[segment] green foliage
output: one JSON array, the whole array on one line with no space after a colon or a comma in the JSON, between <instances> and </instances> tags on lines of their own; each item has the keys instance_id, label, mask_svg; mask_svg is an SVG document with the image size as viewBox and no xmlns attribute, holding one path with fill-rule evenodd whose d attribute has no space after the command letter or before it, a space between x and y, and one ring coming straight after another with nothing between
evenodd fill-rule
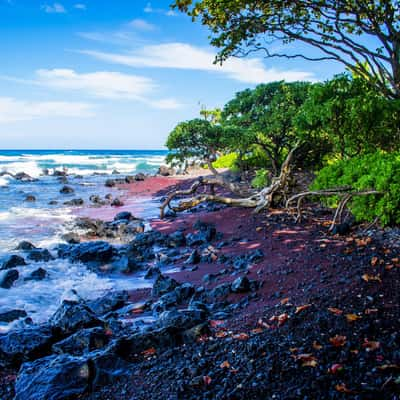
<instances>
[{"instance_id":1,"label":"green foliage","mask_svg":"<svg viewBox=\"0 0 400 400\"><path fill-rule=\"evenodd\" d=\"M212 159L218 150L222 148L222 143L223 131L221 127L213 124L206 120L200 119L195 119L188 121L179 123L169 135L166 144L167 148L172 152L167 157L167 162L173 163L176 162L183 162L191 158L206 160Z\"/></svg>"},{"instance_id":2,"label":"green foliage","mask_svg":"<svg viewBox=\"0 0 400 400\"><path fill-rule=\"evenodd\" d=\"M310 83L300 82L289 83L281 82L258 85L254 90L248 89L236 94L235 98L228 102L224 107L221 118L221 123L225 128L225 144L230 148L240 153L242 159L252 157L260 148L268 160L274 173L278 172L280 165L288 151L299 140L294 122L297 112L306 99L310 87Z\"/></svg>"},{"instance_id":3,"label":"green foliage","mask_svg":"<svg viewBox=\"0 0 400 400\"><path fill-rule=\"evenodd\" d=\"M400 8L398 0L363 1L345 0L337 1L273 0L269 1L239 0L174 0L175 6L192 17L199 20L211 30L211 44L220 49L216 62L222 62L232 56L244 56L253 51L262 51L267 58L300 58L319 61L330 60L342 63L345 67L362 76L390 98L400 98L400 60L399 56L400 40ZM269 44L278 40L282 46L277 51L275 46ZM303 44L299 51L293 46L294 42ZM307 53L307 47L314 49L313 53ZM366 46L365 37L370 41Z\"/></svg>"},{"instance_id":4,"label":"green foliage","mask_svg":"<svg viewBox=\"0 0 400 400\"><path fill-rule=\"evenodd\" d=\"M255 188L260 189L264 187L268 184L269 180L269 171L265 169L261 169L257 171L255 176L252 180L251 185Z\"/></svg>"},{"instance_id":5,"label":"green foliage","mask_svg":"<svg viewBox=\"0 0 400 400\"><path fill-rule=\"evenodd\" d=\"M217 160L212 163L213 167L216 168L224 168L233 169L237 160L237 154L233 152L221 156L217 158Z\"/></svg>"},{"instance_id":6,"label":"green foliage","mask_svg":"<svg viewBox=\"0 0 400 400\"><path fill-rule=\"evenodd\" d=\"M382 195L356 196L351 200L350 209L358 221L373 221L377 216L384 225L400 224L400 152L387 153L383 152L376 152L374 153L365 155L346 160L340 160L322 169L318 174L316 179L312 185L312 189L318 190L341 186L351 186L358 190L365 190L372 189L383 192ZM335 199L330 199L327 204L332 205Z\"/></svg>"},{"instance_id":7,"label":"green foliage","mask_svg":"<svg viewBox=\"0 0 400 400\"><path fill-rule=\"evenodd\" d=\"M400 139L400 100L389 100L360 78L352 78L348 75L342 74L323 84L314 85L308 98L296 116L296 125L299 131L303 133L313 145L315 150L315 140L311 139L315 136L319 138L319 143L325 143L325 150L330 149L342 158L350 157L380 149L388 151L399 149Z\"/></svg>"}]
</instances>

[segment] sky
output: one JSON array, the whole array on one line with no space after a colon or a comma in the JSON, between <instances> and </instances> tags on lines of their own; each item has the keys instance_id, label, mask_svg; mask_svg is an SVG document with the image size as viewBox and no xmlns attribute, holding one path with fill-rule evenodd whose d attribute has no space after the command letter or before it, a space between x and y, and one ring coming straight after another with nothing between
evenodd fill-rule
<instances>
[{"instance_id":1,"label":"sky","mask_svg":"<svg viewBox=\"0 0 400 400\"><path fill-rule=\"evenodd\" d=\"M209 46L207 28L192 22L189 17L169 8L170 0L65 0L55 1L17 0L0 0L0 149L161 149L170 131L181 121L197 117L202 106L209 108L221 107L239 91L277 80L296 80L323 81L343 71L343 66L334 63L263 59L261 53L245 58L234 58L219 66L212 64L217 50Z\"/></svg>"}]
</instances>

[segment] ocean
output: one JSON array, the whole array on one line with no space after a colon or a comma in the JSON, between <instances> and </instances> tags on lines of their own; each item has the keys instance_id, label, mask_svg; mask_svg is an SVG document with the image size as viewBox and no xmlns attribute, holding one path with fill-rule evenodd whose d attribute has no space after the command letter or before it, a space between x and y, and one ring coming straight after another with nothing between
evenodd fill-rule
<instances>
[{"instance_id":1,"label":"ocean","mask_svg":"<svg viewBox=\"0 0 400 400\"><path fill-rule=\"evenodd\" d=\"M66 199L81 197L87 205L90 196L94 194L103 196L111 191L104 184L105 180L111 177L121 177L141 172L151 174L156 173L160 165L164 163L167 152L162 150L0 150L0 264L5 257L12 253L18 243L22 240L28 240L38 247L49 248L62 241L61 237L65 230L65 226L75 218L74 208L63 204ZM83 298L97 297L101 291L112 289L126 289L138 287L146 287L150 284L140 277L126 278L108 276L102 277L88 270L82 265L74 265L65 260L58 260L48 263L32 263L19 269L20 277L12 289L0 289L0 312L18 308L25 309L35 322L45 321L53 312L64 298L73 298L76 291ZM75 194L69 197L60 193L62 183L51 173L67 169L68 175L68 186L73 187ZM23 279L39 266L45 268L50 276L43 281L27 282ZM3 172L14 174L23 172L38 180L31 182L24 182L16 180ZM11 325L0 324L0 331L9 329ZM26 201L27 196L34 196L36 200L32 202ZM48 175L44 174L45 169Z\"/></svg>"}]
</instances>

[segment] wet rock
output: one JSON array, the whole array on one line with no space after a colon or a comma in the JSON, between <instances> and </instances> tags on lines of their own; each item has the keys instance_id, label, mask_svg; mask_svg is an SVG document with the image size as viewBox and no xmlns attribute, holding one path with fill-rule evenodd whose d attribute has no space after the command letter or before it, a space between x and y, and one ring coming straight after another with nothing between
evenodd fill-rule
<instances>
[{"instance_id":1,"label":"wet rock","mask_svg":"<svg viewBox=\"0 0 400 400\"><path fill-rule=\"evenodd\" d=\"M38 262L42 261L46 262L55 259L47 249L41 249L37 248L30 251L27 257L29 259L33 261Z\"/></svg>"},{"instance_id":2,"label":"wet rock","mask_svg":"<svg viewBox=\"0 0 400 400\"><path fill-rule=\"evenodd\" d=\"M192 226L200 232L194 233L189 233L186 237L186 241L189 246L193 246L197 245L206 244L213 240L216 237L217 233L215 228L212 224L208 224L200 221L198 221Z\"/></svg>"},{"instance_id":3,"label":"wet rock","mask_svg":"<svg viewBox=\"0 0 400 400\"><path fill-rule=\"evenodd\" d=\"M247 254L247 258L250 263L258 263L264 259L264 254L262 250L258 249Z\"/></svg>"},{"instance_id":4,"label":"wet rock","mask_svg":"<svg viewBox=\"0 0 400 400\"><path fill-rule=\"evenodd\" d=\"M146 279L151 279L157 277L162 274L161 273L160 268L156 266L150 266L150 267L147 271L144 277Z\"/></svg>"},{"instance_id":5,"label":"wet rock","mask_svg":"<svg viewBox=\"0 0 400 400\"><path fill-rule=\"evenodd\" d=\"M4 335L0 335L0 360L4 363L8 364L12 363L17 365L21 362L44 356L48 354L53 340L52 330L47 326L34 326L32 327L26 327L22 329L14 329Z\"/></svg>"},{"instance_id":6,"label":"wet rock","mask_svg":"<svg viewBox=\"0 0 400 400\"><path fill-rule=\"evenodd\" d=\"M114 220L115 221L129 221L135 218L132 214L132 213L128 211L124 211L115 215Z\"/></svg>"},{"instance_id":7,"label":"wet rock","mask_svg":"<svg viewBox=\"0 0 400 400\"><path fill-rule=\"evenodd\" d=\"M186 238L182 231L176 231L169 235L167 239L167 245L170 247L174 248L184 246L186 243Z\"/></svg>"},{"instance_id":8,"label":"wet rock","mask_svg":"<svg viewBox=\"0 0 400 400\"><path fill-rule=\"evenodd\" d=\"M108 242L102 241L93 241L91 242L81 243L77 245L73 245L69 252L67 251L65 255L73 261L85 262L108 262L112 259L114 251L112 246Z\"/></svg>"},{"instance_id":9,"label":"wet rock","mask_svg":"<svg viewBox=\"0 0 400 400\"><path fill-rule=\"evenodd\" d=\"M0 313L0 322L10 323L11 322L20 318L23 318L27 316L27 314L25 310L21 310L17 309L16 310L12 310Z\"/></svg>"},{"instance_id":10,"label":"wet rock","mask_svg":"<svg viewBox=\"0 0 400 400\"><path fill-rule=\"evenodd\" d=\"M179 298L176 292L175 291L171 291L161 296L158 300L158 301L153 304L152 308L153 312L158 313L160 313L171 308L175 308L178 304L179 302Z\"/></svg>"},{"instance_id":11,"label":"wet rock","mask_svg":"<svg viewBox=\"0 0 400 400\"><path fill-rule=\"evenodd\" d=\"M39 281L45 279L47 276L48 275L46 270L42 268L38 268L29 275L29 276L23 279L26 281L31 281L31 280L35 281Z\"/></svg>"},{"instance_id":12,"label":"wet rock","mask_svg":"<svg viewBox=\"0 0 400 400\"><path fill-rule=\"evenodd\" d=\"M101 297L95 300L89 301L86 303L90 310L94 312L95 314L100 316L105 314L111 311L114 311L124 306L128 300L129 296L127 291L114 291L108 293Z\"/></svg>"},{"instance_id":13,"label":"wet rock","mask_svg":"<svg viewBox=\"0 0 400 400\"><path fill-rule=\"evenodd\" d=\"M62 204L69 206L82 206L84 204L84 200L81 198L77 198L65 202Z\"/></svg>"},{"instance_id":14,"label":"wet rock","mask_svg":"<svg viewBox=\"0 0 400 400\"><path fill-rule=\"evenodd\" d=\"M32 250L36 248L31 242L27 241L21 241L17 246L15 250L23 251L27 251Z\"/></svg>"},{"instance_id":15,"label":"wet rock","mask_svg":"<svg viewBox=\"0 0 400 400\"><path fill-rule=\"evenodd\" d=\"M190 255L185 262L185 264L198 264L200 262L201 258L201 257L197 249L196 249L192 251Z\"/></svg>"},{"instance_id":16,"label":"wet rock","mask_svg":"<svg viewBox=\"0 0 400 400\"><path fill-rule=\"evenodd\" d=\"M80 240L79 235L78 235L74 233L67 233L63 235L62 234L62 239L68 243L71 244L79 244L80 242Z\"/></svg>"},{"instance_id":17,"label":"wet rock","mask_svg":"<svg viewBox=\"0 0 400 400\"><path fill-rule=\"evenodd\" d=\"M125 175L125 183L130 184L134 183L136 180L135 181L135 176L131 175L127 175L126 177Z\"/></svg>"},{"instance_id":18,"label":"wet rock","mask_svg":"<svg viewBox=\"0 0 400 400\"><path fill-rule=\"evenodd\" d=\"M178 286L174 289L175 293L177 294L180 301L184 301L188 299L194 294L195 290L194 285L188 282L186 282Z\"/></svg>"},{"instance_id":19,"label":"wet rock","mask_svg":"<svg viewBox=\"0 0 400 400\"><path fill-rule=\"evenodd\" d=\"M104 205L107 203L98 195L92 195L89 197L89 201L96 205Z\"/></svg>"},{"instance_id":20,"label":"wet rock","mask_svg":"<svg viewBox=\"0 0 400 400\"><path fill-rule=\"evenodd\" d=\"M204 321L206 317L206 313L200 310L173 310L169 311L165 311L160 314L158 322L159 326L165 328L169 327L174 328L180 330L185 330L191 328L196 325Z\"/></svg>"},{"instance_id":21,"label":"wet rock","mask_svg":"<svg viewBox=\"0 0 400 400\"><path fill-rule=\"evenodd\" d=\"M59 202L55 200L51 200L51 202L50 200L48 204L51 205L57 205L58 203Z\"/></svg>"},{"instance_id":22,"label":"wet rock","mask_svg":"<svg viewBox=\"0 0 400 400\"><path fill-rule=\"evenodd\" d=\"M71 334L80 329L98 326L102 326L103 322L99 320L92 310L87 306L81 302L66 300L65 299L61 305L49 321L52 326L59 329L64 334Z\"/></svg>"},{"instance_id":23,"label":"wet rock","mask_svg":"<svg viewBox=\"0 0 400 400\"><path fill-rule=\"evenodd\" d=\"M63 177L67 175L67 171L65 170L54 170L53 172L53 176L58 177Z\"/></svg>"},{"instance_id":24,"label":"wet rock","mask_svg":"<svg viewBox=\"0 0 400 400\"><path fill-rule=\"evenodd\" d=\"M33 195L27 195L24 200L24 201L29 202L34 202L36 201L36 197Z\"/></svg>"},{"instance_id":25,"label":"wet rock","mask_svg":"<svg viewBox=\"0 0 400 400\"><path fill-rule=\"evenodd\" d=\"M33 182L38 180L34 178L24 172L20 172L14 175L14 179L19 180L17 181L28 182Z\"/></svg>"},{"instance_id":26,"label":"wet rock","mask_svg":"<svg viewBox=\"0 0 400 400\"><path fill-rule=\"evenodd\" d=\"M89 384L90 369L88 360L67 355L62 355L56 356L52 355L22 365L15 387L15 400L64 400L77 398L88 390Z\"/></svg>"},{"instance_id":27,"label":"wet rock","mask_svg":"<svg viewBox=\"0 0 400 400\"><path fill-rule=\"evenodd\" d=\"M120 207L124 205L123 201L119 198L118 197L114 199L113 199L111 203L111 206L116 207Z\"/></svg>"},{"instance_id":28,"label":"wet rock","mask_svg":"<svg viewBox=\"0 0 400 400\"><path fill-rule=\"evenodd\" d=\"M16 255L12 255L8 257L7 257L5 261L3 263L0 269L0 270L4 270L14 268L19 266L23 266L27 265L23 257Z\"/></svg>"},{"instance_id":29,"label":"wet rock","mask_svg":"<svg viewBox=\"0 0 400 400\"><path fill-rule=\"evenodd\" d=\"M13 284L19 277L19 275L18 270L14 269L9 269L0 276L0 287L6 289L10 289L13 285Z\"/></svg>"},{"instance_id":30,"label":"wet rock","mask_svg":"<svg viewBox=\"0 0 400 400\"><path fill-rule=\"evenodd\" d=\"M158 171L158 175L165 176L169 176L174 175L175 171L174 169L164 165L160 166Z\"/></svg>"},{"instance_id":31,"label":"wet rock","mask_svg":"<svg viewBox=\"0 0 400 400\"><path fill-rule=\"evenodd\" d=\"M152 296L154 297L158 297L171 291L175 289L179 285L177 281L167 276L161 275L159 275L156 280L153 286L152 291Z\"/></svg>"},{"instance_id":32,"label":"wet rock","mask_svg":"<svg viewBox=\"0 0 400 400\"><path fill-rule=\"evenodd\" d=\"M136 182L137 181L144 181L146 179L146 175L143 173L139 173L137 174L136 174L134 178Z\"/></svg>"},{"instance_id":33,"label":"wet rock","mask_svg":"<svg viewBox=\"0 0 400 400\"><path fill-rule=\"evenodd\" d=\"M230 294L231 290L231 284L227 283L222 284L217 286L208 293L208 297L213 300L216 299L223 297L225 297Z\"/></svg>"},{"instance_id":34,"label":"wet rock","mask_svg":"<svg viewBox=\"0 0 400 400\"><path fill-rule=\"evenodd\" d=\"M113 179L107 179L105 182L105 186L108 187L112 187L116 186L116 181Z\"/></svg>"},{"instance_id":35,"label":"wet rock","mask_svg":"<svg viewBox=\"0 0 400 400\"><path fill-rule=\"evenodd\" d=\"M111 174L114 175L119 175L120 173L118 170L114 169Z\"/></svg>"},{"instance_id":36,"label":"wet rock","mask_svg":"<svg viewBox=\"0 0 400 400\"><path fill-rule=\"evenodd\" d=\"M57 343L52 346L52 352L58 354L67 354L79 356L105 347L109 343L110 337L103 328L96 327L94 328L84 329Z\"/></svg>"},{"instance_id":37,"label":"wet rock","mask_svg":"<svg viewBox=\"0 0 400 400\"><path fill-rule=\"evenodd\" d=\"M246 292L250 290L250 283L249 279L245 276L244 277L240 277L235 280L232 282L231 287L232 292L237 293L241 293Z\"/></svg>"},{"instance_id":38,"label":"wet rock","mask_svg":"<svg viewBox=\"0 0 400 400\"><path fill-rule=\"evenodd\" d=\"M70 194L74 193L74 189L71 187L66 185L64 186L60 189L60 193L63 194Z\"/></svg>"}]
</instances>

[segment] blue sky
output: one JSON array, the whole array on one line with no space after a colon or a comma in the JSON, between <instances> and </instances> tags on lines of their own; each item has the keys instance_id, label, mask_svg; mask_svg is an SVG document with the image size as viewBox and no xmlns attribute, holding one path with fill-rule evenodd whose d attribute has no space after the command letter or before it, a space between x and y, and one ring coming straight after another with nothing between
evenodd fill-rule
<instances>
[{"instance_id":1,"label":"blue sky","mask_svg":"<svg viewBox=\"0 0 400 400\"><path fill-rule=\"evenodd\" d=\"M202 104L211 107L223 106L236 92L263 82L278 80L325 80L344 70L339 64L281 60L265 60L259 55L253 55L249 58L228 60L222 68L212 63L216 50L208 46L208 31L198 23L192 23L189 17L168 9L170 1L124 0L63 0L57 1L13 0L0 0L0 148L7 149L90 149L151 149L162 148L169 131L180 121L196 117Z\"/></svg>"}]
</instances>

